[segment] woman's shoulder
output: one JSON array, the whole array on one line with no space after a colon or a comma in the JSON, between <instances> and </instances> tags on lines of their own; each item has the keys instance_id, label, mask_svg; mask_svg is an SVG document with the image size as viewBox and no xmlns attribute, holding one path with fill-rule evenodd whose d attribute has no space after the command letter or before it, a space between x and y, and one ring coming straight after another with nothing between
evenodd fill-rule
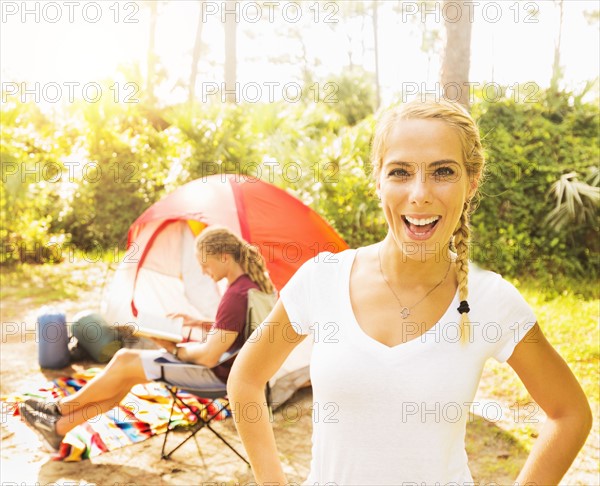
<instances>
[{"instance_id":1,"label":"woman's shoulder","mask_svg":"<svg viewBox=\"0 0 600 486\"><path fill-rule=\"evenodd\" d=\"M243 273L236 278L228 287L228 289L238 289L246 292L249 288L259 288L259 285L255 282L252 279L247 273Z\"/></svg>"},{"instance_id":2,"label":"woman's shoulder","mask_svg":"<svg viewBox=\"0 0 600 486\"><path fill-rule=\"evenodd\" d=\"M348 249L338 252L324 251L314 255L302 264L300 270L306 273L311 273L316 272L320 273L325 272L332 272L337 271L351 263L353 260L357 250L353 249Z\"/></svg>"},{"instance_id":3,"label":"woman's shoulder","mask_svg":"<svg viewBox=\"0 0 600 486\"><path fill-rule=\"evenodd\" d=\"M469 265L469 291L470 295L477 294L482 297L485 296L490 298L494 302L499 305L504 305L516 299L523 299L515 285L498 273L487 269L478 264L471 262Z\"/></svg>"},{"instance_id":4,"label":"woman's shoulder","mask_svg":"<svg viewBox=\"0 0 600 486\"><path fill-rule=\"evenodd\" d=\"M350 249L335 253L330 251L324 251L314 255L305 261L295 273L292 280L307 280L314 284L321 282L327 277L338 274L350 265L356 250Z\"/></svg>"},{"instance_id":5,"label":"woman's shoulder","mask_svg":"<svg viewBox=\"0 0 600 486\"><path fill-rule=\"evenodd\" d=\"M339 264L345 262L348 258L353 258L358 249L346 249L339 252L323 251L315 255L314 258L308 260L318 264Z\"/></svg>"},{"instance_id":6,"label":"woman's shoulder","mask_svg":"<svg viewBox=\"0 0 600 486\"><path fill-rule=\"evenodd\" d=\"M503 279L503 278L500 274L486 268L477 263L473 262L469 262L469 279L473 281L473 280L477 280L483 282L496 282Z\"/></svg>"}]
</instances>

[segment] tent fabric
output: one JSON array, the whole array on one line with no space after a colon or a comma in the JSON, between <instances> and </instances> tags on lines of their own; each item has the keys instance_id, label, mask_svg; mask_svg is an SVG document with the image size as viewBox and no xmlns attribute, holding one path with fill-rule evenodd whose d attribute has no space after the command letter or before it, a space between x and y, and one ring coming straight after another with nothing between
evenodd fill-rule
<instances>
[{"instance_id":1,"label":"tent fabric","mask_svg":"<svg viewBox=\"0 0 600 486\"><path fill-rule=\"evenodd\" d=\"M138 309L154 315L182 312L203 320L214 320L218 303L225 288L225 282L216 284L202 273L195 257L194 236L205 227L217 224L225 226L259 249L265 259L270 276L277 290L281 289L303 263L323 251L339 252L349 247L342 238L317 213L287 192L266 182L237 175L215 175L195 180L180 187L144 211L129 228L127 251L112 280L108 296L103 305L103 313L108 322L119 325L136 323ZM303 383L307 381L311 347L307 338L292 352L271 383L274 401L282 403ZM142 341L141 347L149 343Z\"/></svg>"},{"instance_id":2,"label":"tent fabric","mask_svg":"<svg viewBox=\"0 0 600 486\"><path fill-rule=\"evenodd\" d=\"M146 210L131 226L128 236L128 248L134 243L140 244L140 259L144 258L147 249L146 242L136 240L144 227L151 223L184 220L198 221L208 225L219 224L227 227L250 243L257 245L266 260L271 278L278 290L282 288L297 268L307 260L322 251L338 252L348 247L342 238L313 210L285 191L263 181L232 175L226 177L215 175L195 180L181 187Z\"/></svg>"}]
</instances>

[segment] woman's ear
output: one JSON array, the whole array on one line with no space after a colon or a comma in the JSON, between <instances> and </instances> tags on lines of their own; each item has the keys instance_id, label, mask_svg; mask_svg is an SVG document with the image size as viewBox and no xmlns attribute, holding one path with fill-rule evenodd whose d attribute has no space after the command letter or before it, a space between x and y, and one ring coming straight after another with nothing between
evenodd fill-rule
<instances>
[{"instance_id":1,"label":"woman's ear","mask_svg":"<svg viewBox=\"0 0 600 486\"><path fill-rule=\"evenodd\" d=\"M470 184L468 195L468 200L470 201L474 196L478 188L479 184L479 177L471 179L469 184Z\"/></svg>"}]
</instances>

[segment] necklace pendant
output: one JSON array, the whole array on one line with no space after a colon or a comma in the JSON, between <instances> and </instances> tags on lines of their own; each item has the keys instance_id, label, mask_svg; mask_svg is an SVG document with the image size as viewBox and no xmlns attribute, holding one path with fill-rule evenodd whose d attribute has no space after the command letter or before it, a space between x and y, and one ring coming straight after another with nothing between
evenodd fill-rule
<instances>
[{"instance_id":1,"label":"necklace pendant","mask_svg":"<svg viewBox=\"0 0 600 486\"><path fill-rule=\"evenodd\" d=\"M401 311L401 315L403 319L407 319L410 314L410 312L408 308L407 307L403 307L403 309Z\"/></svg>"}]
</instances>

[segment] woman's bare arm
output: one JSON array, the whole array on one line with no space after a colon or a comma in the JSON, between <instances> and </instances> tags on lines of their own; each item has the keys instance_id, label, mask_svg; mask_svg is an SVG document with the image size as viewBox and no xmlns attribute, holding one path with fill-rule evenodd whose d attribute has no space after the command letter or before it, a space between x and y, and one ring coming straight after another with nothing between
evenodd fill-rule
<instances>
[{"instance_id":1,"label":"woman's bare arm","mask_svg":"<svg viewBox=\"0 0 600 486\"><path fill-rule=\"evenodd\" d=\"M252 334L238 355L228 379L228 391L236 426L249 456L255 478L259 485L269 483L274 486L287 484L279 458L265 397L265 387L267 382L277 371L291 352L306 336L298 335L293 328L283 304L279 301L263 324ZM257 418L257 410L261 410Z\"/></svg>"},{"instance_id":2,"label":"woman's bare arm","mask_svg":"<svg viewBox=\"0 0 600 486\"><path fill-rule=\"evenodd\" d=\"M199 320L194 317L181 313L171 313L166 316L172 318L182 318L183 320L182 335L185 341L204 342L207 338L213 326L213 322Z\"/></svg>"},{"instance_id":3,"label":"woman's bare arm","mask_svg":"<svg viewBox=\"0 0 600 486\"><path fill-rule=\"evenodd\" d=\"M567 471L583 445L590 431L592 423L592 413L587 399L577 380L566 363L547 340L537 323L516 347L508 362L521 379L532 397L547 415L547 419L516 481L520 484L557 485Z\"/></svg>"}]
</instances>

